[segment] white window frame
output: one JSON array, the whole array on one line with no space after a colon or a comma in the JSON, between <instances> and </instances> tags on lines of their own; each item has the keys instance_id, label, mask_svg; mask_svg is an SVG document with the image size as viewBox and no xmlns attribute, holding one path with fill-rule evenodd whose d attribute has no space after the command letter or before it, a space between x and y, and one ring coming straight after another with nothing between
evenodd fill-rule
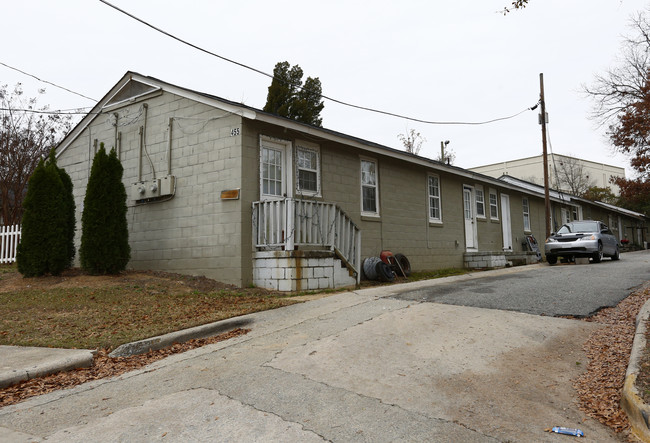
<instances>
[{"instance_id":1,"label":"white window frame","mask_svg":"<svg viewBox=\"0 0 650 443\"><path fill-rule=\"evenodd\" d=\"M499 214L498 195L496 190L490 187L489 191L489 195L488 200L490 211L490 219L493 220L499 220ZM492 215L492 208L495 208L496 215ZM492 200L492 196L494 196L494 205L492 201Z\"/></svg>"},{"instance_id":2,"label":"white window frame","mask_svg":"<svg viewBox=\"0 0 650 443\"><path fill-rule=\"evenodd\" d=\"M475 193L476 215L477 218L486 219L485 202L483 186L479 185L475 185ZM479 204L482 205L482 209L483 210L479 211Z\"/></svg>"},{"instance_id":3,"label":"white window frame","mask_svg":"<svg viewBox=\"0 0 650 443\"><path fill-rule=\"evenodd\" d=\"M427 205L428 215L428 219L430 223L442 223L442 210L441 189L441 185L440 176L436 174L428 174L426 183L427 187L428 204ZM437 195L431 192L431 180L434 179L437 181ZM432 204L433 201L437 201L438 217L432 215L432 210L434 207Z\"/></svg>"},{"instance_id":4,"label":"white window frame","mask_svg":"<svg viewBox=\"0 0 650 443\"><path fill-rule=\"evenodd\" d=\"M288 197L292 198L293 181L292 168L289 166L292 165L292 144L290 141L263 135L260 135L259 152L259 184L260 200L271 200ZM282 186L281 195L265 194L263 187L263 151L264 147L283 151L282 176Z\"/></svg>"},{"instance_id":5,"label":"white window frame","mask_svg":"<svg viewBox=\"0 0 650 443\"><path fill-rule=\"evenodd\" d=\"M360 173L360 201L361 215L371 217L379 217L380 213L379 198L379 177L378 164L377 160L370 158L364 157L360 157L359 169ZM375 205L376 211L368 211L364 210L364 204L363 193L364 187L369 188L375 188ZM375 184L373 185L363 184L363 163L365 162L374 164L375 178Z\"/></svg>"},{"instance_id":6,"label":"white window frame","mask_svg":"<svg viewBox=\"0 0 650 443\"><path fill-rule=\"evenodd\" d=\"M531 232L530 219L530 208L529 201L527 197L523 197L522 199L523 219L524 231L527 232Z\"/></svg>"},{"instance_id":7,"label":"white window frame","mask_svg":"<svg viewBox=\"0 0 650 443\"><path fill-rule=\"evenodd\" d=\"M320 147L317 145L312 143L301 141L296 141L295 163L295 175L296 179L295 182L296 194L313 197L321 197L321 164ZM316 191L308 190L304 190L300 188L300 170L304 170L316 173ZM299 151L305 151L315 153L316 157L316 169L301 168L299 165Z\"/></svg>"}]
</instances>

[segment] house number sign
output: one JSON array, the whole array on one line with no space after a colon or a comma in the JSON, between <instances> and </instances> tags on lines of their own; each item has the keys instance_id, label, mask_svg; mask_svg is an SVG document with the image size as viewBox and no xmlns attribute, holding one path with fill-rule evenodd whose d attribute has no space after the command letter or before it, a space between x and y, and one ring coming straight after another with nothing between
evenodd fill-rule
<instances>
[{"instance_id":1,"label":"house number sign","mask_svg":"<svg viewBox=\"0 0 650 443\"><path fill-rule=\"evenodd\" d=\"M234 128L232 129L231 130L231 137L240 135L240 128Z\"/></svg>"}]
</instances>

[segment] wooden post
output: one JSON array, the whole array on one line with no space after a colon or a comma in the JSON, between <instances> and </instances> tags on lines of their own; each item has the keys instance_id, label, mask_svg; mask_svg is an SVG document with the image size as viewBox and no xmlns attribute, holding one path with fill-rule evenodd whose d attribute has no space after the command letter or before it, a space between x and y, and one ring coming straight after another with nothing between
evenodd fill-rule
<instances>
[{"instance_id":1,"label":"wooden post","mask_svg":"<svg viewBox=\"0 0 650 443\"><path fill-rule=\"evenodd\" d=\"M549 237L551 232L550 208L549 183L547 149L546 117L544 90L543 73L540 73L540 94L541 114L540 123L542 127L543 158L544 165L543 169L544 175L545 213L545 239Z\"/></svg>"}]
</instances>

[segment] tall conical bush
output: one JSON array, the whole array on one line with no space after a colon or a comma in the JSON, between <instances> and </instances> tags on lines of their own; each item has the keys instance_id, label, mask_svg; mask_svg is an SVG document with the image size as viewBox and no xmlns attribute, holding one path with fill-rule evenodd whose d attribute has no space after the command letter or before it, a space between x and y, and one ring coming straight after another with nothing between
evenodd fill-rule
<instances>
[{"instance_id":1,"label":"tall conical bush","mask_svg":"<svg viewBox=\"0 0 650 443\"><path fill-rule=\"evenodd\" d=\"M49 273L57 275L70 266L74 255L74 203L72 195L72 182L65 171L57 167L53 149L47 161L40 161L29 180L28 189L23 204L24 212L22 220L21 240L17 250L17 266L20 273L27 277L39 276Z\"/></svg>"},{"instance_id":2,"label":"tall conical bush","mask_svg":"<svg viewBox=\"0 0 650 443\"><path fill-rule=\"evenodd\" d=\"M76 251L74 241L76 226L76 216L75 212L76 208L73 192L73 183L70 177L64 169L57 166L55 155L55 150L52 149L47 162L54 165L65 189L64 198L65 202L63 207L61 208L65 215L66 219L66 232L67 254L66 269L72 266Z\"/></svg>"},{"instance_id":3,"label":"tall conical bush","mask_svg":"<svg viewBox=\"0 0 650 443\"><path fill-rule=\"evenodd\" d=\"M94 158L84 200L84 208L82 216L82 232L80 252L80 260L82 268L92 274L115 274L125 269L130 257L130 248L128 242L126 191L122 182L123 168L113 148L108 156L102 143Z\"/></svg>"}]
</instances>

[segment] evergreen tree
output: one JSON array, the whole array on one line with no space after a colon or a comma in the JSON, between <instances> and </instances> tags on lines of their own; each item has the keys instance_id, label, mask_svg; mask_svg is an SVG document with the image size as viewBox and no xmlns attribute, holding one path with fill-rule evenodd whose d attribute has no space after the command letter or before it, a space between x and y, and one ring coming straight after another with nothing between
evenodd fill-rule
<instances>
[{"instance_id":1,"label":"evergreen tree","mask_svg":"<svg viewBox=\"0 0 650 443\"><path fill-rule=\"evenodd\" d=\"M308 77L305 82L301 90L298 91L292 107L292 113L295 120L311 124L315 126L322 126L322 119L319 114L324 109L324 104L321 100L322 90L320 79Z\"/></svg>"},{"instance_id":2,"label":"evergreen tree","mask_svg":"<svg viewBox=\"0 0 650 443\"><path fill-rule=\"evenodd\" d=\"M313 125L322 126L322 120L320 114L325 104L321 101L322 87L319 79L308 77L303 85L302 81L303 73L302 69L297 65L291 67L287 61L277 63L273 72L274 77L268 89L267 102L263 109L264 111Z\"/></svg>"},{"instance_id":3,"label":"evergreen tree","mask_svg":"<svg viewBox=\"0 0 650 443\"><path fill-rule=\"evenodd\" d=\"M49 155L47 162L54 166L61 180L65 190L64 197L65 203L61 209L65 213L67 230L66 232L67 252L68 259L66 263L66 269L72 266L76 250L75 249L74 241L76 225L76 217L75 212L76 206L74 201L73 188L73 184L70 177L64 169L58 167L56 163L55 148L52 148Z\"/></svg>"},{"instance_id":4,"label":"evergreen tree","mask_svg":"<svg viewBox=\"0 0 650 443\"><path fill-rule=\"evenodd\" d=\"M113 148L108 156L102 143L94 158L84 200L84 210L82 216L82 234L80 252L80 259L82 268L92 274L115 274L125 269L130 257L130 248L128 242L126 191L122 182L123 168Z\"/></svg>"},{"instance_id":5,"label":"evergreen tree","mask_svg":"<svg viewBox=\"0 0 650 443\"><path fill-rule=\"evenodd\" d=\"M69 199L67 195L68 188L61 179L62 175L52 155L49 161L40 161L29 180L27 193L23 202L24 211L22 223L21 241L18 246L17 253L17 263L19 272L26 277L40 276L49 273L53 275L58 275L70 265L70 245L68 238L70 234L69 219Z\"/></svg>"}]
</instances>

